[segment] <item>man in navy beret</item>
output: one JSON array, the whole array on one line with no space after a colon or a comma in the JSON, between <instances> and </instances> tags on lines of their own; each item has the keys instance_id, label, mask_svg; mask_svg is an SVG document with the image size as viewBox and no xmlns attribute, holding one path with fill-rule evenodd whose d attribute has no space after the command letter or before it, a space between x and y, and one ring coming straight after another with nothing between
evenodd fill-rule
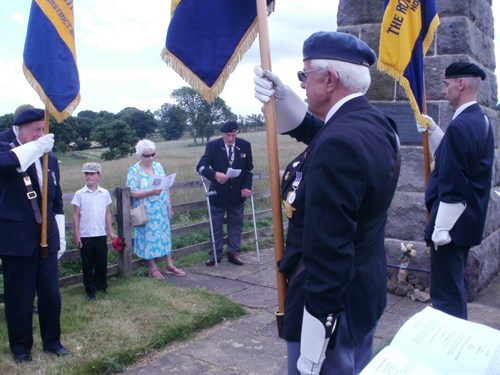
<instances>
[{"instance_id":1,"label":"man in navy beret","mask_svg":"<svg viewBox=\"0 0 500 375\"><path fill-rule=\"evenodd\" d=\"M0 142L11 142L16 139L15 128L15 126L11 126L13 127L4 130L0 132ZM13 120L15 120L21 112L22 112L29 109L35 109L35 107L29 104L25 104L18 106L15 111L13 116Z\"/></svg>"},{"instance_id":2,"label":"man in navy beret","mask_svg":"<svg viewBox=\"0 0 500 375\"><path fill-rule=\"evenodd\" d=\"M374 51L364 42L350 34L335 32L317 32L310 36L303 44L303 69L297 73L301 88L305 89L306 103L273 73L256 66L254 79L256 98L266 104L274 95L276 106L276 123L278 131L307 144L306 150L291 162L285 171L282 182L283 207L289 219L285 254L278 266L288 282L285 304L284 337L287 342L288 374L358 374L371 359L373 339L377 323L386 305L386 255L384 243L387 212L394 193L399 175L399 144L395 123L371 104L364 95L371 82L369 67L377 60Z\"/></svg>"},{"instance_id":3,"label":"man in navy beret","mask_svg":"<svg viewBox=\"0 0 500 375\"><path fill-rule=\"evenodd\" d=\"M467 319L467 297L465 275L467 261L470 248L481 243L483 236L490 193L494 152L494 135L490 122L481 109L477 101L480 84L486 77L485 72L475 64L467 62L454 62L445 69L443 94L455 112L445 134L429 116L425 116L431 126L425 127L417 123L417 128L420 132L427 131L429 135L429 152L432 160L429 179L425 196L425 203L430 216L425 229L424 238L431 247L431 299L433 307L456 317Z\"/></svg>"},{"instance_id":4,"label":"man in navy beret","mask_svg":"<svg viewBox=\"0 0 500 375\"><path fill-rule=\"evenodd\" d=\"M223 224L224 218L227 214L227 232L228 240L227 251L228 261L236 265L243 265L244 263L239 255L241 248L241 235L243 223L244 206L246 199L252 195L253 161L251 145L248 141L238 137L238 124L234 121L227 121L220 128L222 137L207 143L205 151L196 167L197 172L212 182L209 191L214 192L210 197L210 207L216 254L216 259L211 251L209 257L205 262L206 266L213 266L222 259L223 247ZM228 169L239 170L239 175L234 177L227 176Z\"/></svg>"},{"instance_id":5,"label":"man in navy beret","mask_svg":"<svg viewBox=\"0 0 500 375\"><path fill-rule=\"evenodd\" d=\"M3 270L5 311L10 348L16 362L28 362L32 360L33 332L32 314L35 292L37 296L41 338L44 351L60 355L70 354L60 343L60 324L61 300L58 282L58 269L57 260L65 250L65 228L62 193L59 183L59 168L57 158L50 153L48 157L48 180L43 180L41 156L51 151L54 143L54 134L44 135L45 124L44 120L45 110L26 107L15 116L13 123L14 139L0 140L0 244L0 254ZM42 220L40 209L43 184L47 184L47 254L42 257L40 225Z\"/></svg>"}]
</instances>

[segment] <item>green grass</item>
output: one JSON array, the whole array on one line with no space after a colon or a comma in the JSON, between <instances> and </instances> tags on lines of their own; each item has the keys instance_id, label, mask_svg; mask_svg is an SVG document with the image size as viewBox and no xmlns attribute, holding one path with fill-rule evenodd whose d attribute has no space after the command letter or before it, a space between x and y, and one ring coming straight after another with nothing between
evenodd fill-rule
<instances>
[{"instance_id":1,"label":"green grass","mask_svg":"<svg viewBox=\"0 0 500 375\"><path fill-rule=\"evenodd\" d=\"M128 278L113 278L109 280L110 285L108 295L98 294L95 302L87 302L84 298L83 286L74 286L62 289L62 298L63 302L61 318L62 339L65 346L72 351L72 356L56 358L42 351L39 335L37 316L34 314L34 332L35 344L32 352L33 362L18 366L12 359L7 342L6 324L4 314L0 314L0 374L103 374L122 371L136 360L159 349L176 340L186 340L197 330L214 325L226 319L236 318L245 314L245 309L224 297L198 289L181 289L164 282L136 275Z\"/></svg>"}]
</instances>

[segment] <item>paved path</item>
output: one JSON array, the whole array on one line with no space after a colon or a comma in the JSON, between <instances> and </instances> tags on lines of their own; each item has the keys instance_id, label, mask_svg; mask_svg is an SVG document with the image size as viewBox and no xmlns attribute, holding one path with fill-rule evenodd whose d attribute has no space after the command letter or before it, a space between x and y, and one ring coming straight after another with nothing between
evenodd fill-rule
<instances>
[{"instance_id":1,"label":"paved path","mask_svg":"<svg viewBox=\"0 0 500 375\"><path fill-rule=\"evenodd\" d=\"M147 358L123 373L131 375L181 374L186 375L281 375L286 373L286 352L284 342L278 338L274 313L277 305L276 278L274 268L274 255L272 249L262 249L259 263L254 253L245 253L242 257L246 262L244 266L235 266L224 260L217 267L195 266L188 269L186 277L168 276L168 282L181 287L197 287L221 294L246 307L249 314L236 320L224 322L214 327L202 331L189 341L170 344L162 351ZM386 310L379 323L374 344L375 353L388 344L397 331L407 319L427 306L426 304L388 294L388 304ZM497 276L485 291L479 294L474 303L469 304L470 320L500 329L500 277Z\"/></svg>"}]
</instances>

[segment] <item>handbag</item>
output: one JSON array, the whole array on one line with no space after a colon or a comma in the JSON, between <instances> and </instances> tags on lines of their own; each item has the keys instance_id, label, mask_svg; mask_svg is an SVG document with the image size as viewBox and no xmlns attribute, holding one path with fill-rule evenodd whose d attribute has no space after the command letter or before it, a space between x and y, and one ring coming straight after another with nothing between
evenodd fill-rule
<instances>
[{"instance_id":1,"label":"handbag","mask_svg":"<svg viewBox=\"0 0 500 375\"><path fill-rule=\"evenodd\" d=\"M143 226L148 222L148 218L146 212L144 204L144 199L140 199L140 204L137 206L132 208L130 212L131 216L131 225L135 227L142 226ZM137 168L137 174L139 191L141 188L141 180L140 175L139 168Z\"/></svg>"}]
</instances>

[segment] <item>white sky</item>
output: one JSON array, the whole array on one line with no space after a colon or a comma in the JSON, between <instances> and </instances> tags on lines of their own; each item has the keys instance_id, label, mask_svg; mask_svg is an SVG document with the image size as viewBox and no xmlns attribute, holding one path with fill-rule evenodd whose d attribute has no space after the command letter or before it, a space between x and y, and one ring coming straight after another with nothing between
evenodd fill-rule
<instances>
[{"instance_id":1,"label":"white sky","mask_svg":"<svg viewBox=\"0 0 500 375\"><path fill-rule=\"evenodd\" d=\"M83 110L118 112L127 106L155 112L163 104L171 101L170 96L173 89L189 85L162 61L160 54L164 44L169 20L170 0L148 0L141 2L134 0L76 0L74 5L77 55L81 88L81 102L73 114ZM269 18L269 26L272 67L282 80L300 93L299 83L296 78L296 71L302 68L302 43L313 32L321 30L335 30L338 0L278 0L275 12ZM0 115L13 112L18 105L25 103L42 106L40 99L27 82L22 72L22 57L31 0L0 0ZM253 66L260 63L257 39L227 82L220 96L235 114L244 115L261 113L261 104L254 98L253 85ZM498 45L500 38L500 21L495 20L495 44ZM500 1L493 1L493 14L500 14ZM496 52L496 62L500 63L500 46Z\"/></svg>"}]
</instances>

